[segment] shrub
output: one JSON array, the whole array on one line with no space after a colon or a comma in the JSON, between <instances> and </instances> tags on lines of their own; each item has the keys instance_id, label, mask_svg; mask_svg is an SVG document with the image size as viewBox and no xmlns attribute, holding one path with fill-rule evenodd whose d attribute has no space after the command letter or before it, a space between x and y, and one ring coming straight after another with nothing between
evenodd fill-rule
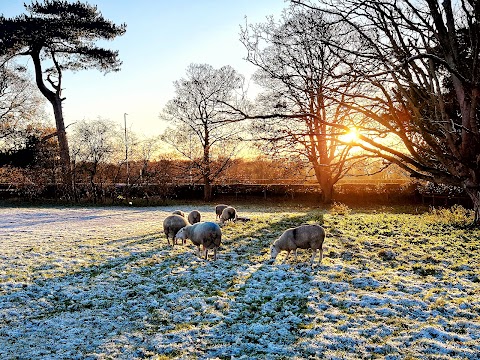
<instances>
[{"instance_id":1,"label":"shrub","mask_svg":"<svg viewBox=\"0 0 480 360\"><path fill-rule=\"evenodd\" d=\"M333 215L348 215L351 213L351 209L346 205L342 203L340 203L334 202L330 209L330 213Z\"/></svg>"},{"instance_id":2,"label":"shrub","mask_svg":"<svg viewBox=\"0 0 480 360\"><path fill-rule=\"evenodd\" d=\"M457 226L466 226L470 224L474 221L474 214L473 210L466 209L459 205L455 205L450 208L441 208L437 209L433 208L429 210L431 211L427 214L427 218L432 222L450 225Z\"/></svg>"}]
</instances>

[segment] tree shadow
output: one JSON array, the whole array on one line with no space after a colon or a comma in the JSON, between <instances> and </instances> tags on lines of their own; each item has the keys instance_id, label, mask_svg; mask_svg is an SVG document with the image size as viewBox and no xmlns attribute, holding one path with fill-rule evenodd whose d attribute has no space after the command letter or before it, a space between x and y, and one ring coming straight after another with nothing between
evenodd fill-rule
<instances>
[{"instance_id":1,"label":"tree shadow","mask_svg":"<svg viewBox=\"0 0 480 360\"><path fill-rule=\"evenodd\" d=\"M116 358L140 358L161 354L169 356L218 357L223 358L245 354L254 357L270 356L284 358L302 354L304 350L297 346L300 330L311 322L308 304L313 270L307 265L301 264L272 265L265 262L270 243L287 228L311 220L307 215L281 219L224 241L217 262L205 261L181 247L172 248L166 244L163 234L149 233L111 240L106 243L126 248L162 239L147 251L137 251L128 255L103 261L99 264L89 265L65 275L35 280L32 284L13 289L0 296L0 317L3 323L0 327L0 358L14 358L28 348L34 357L75 358L94 358L105 355ZM318 265L313 272L321 271Z\"/></svg>"},{"instance_id":2,"label":"tree shadow","mask_svg":"<svg viewBox=\"0 0 480 360\"><path fill-rule=\"evenodd\" d=\"M171 356L197 356L201 358L229 358L241 356L247 356L251 358L289 358L303 355L307 349L298 344L302 329L307 328L312 320L309 308L312 276L322 269L318 266L312 270L308 262L284 264L271 264L268 260L270 243L288 227L299 225L311 219L308 215L283 219L253 230L249 233L226 240L223 245L229 251L221 253L220 260L216 263L205 263L194 271L197 284L201 283L201 290L204 308L202 314L185 319L179 319L174 316L163 321L174 325L167 331L159 331L153 336L151 344L156 353ZM214 275L217 270L222 269L224 261L235 262L239 265L220 279ZM190 298L184 298L188 303L195 302ZM306 253L304 257L308 261L311 255ZM186 281L192 281L191 273ZM211 276L201 275L210 272Z\"/></svg>"}]
</instances>

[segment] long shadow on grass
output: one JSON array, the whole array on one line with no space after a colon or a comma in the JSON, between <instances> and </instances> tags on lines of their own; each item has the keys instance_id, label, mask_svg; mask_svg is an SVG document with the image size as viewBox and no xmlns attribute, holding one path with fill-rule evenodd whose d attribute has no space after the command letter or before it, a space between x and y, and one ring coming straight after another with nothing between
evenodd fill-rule
<instances>
[{"instance_id":1,"label":"long shadow on grass","mask_svg":"<svg viewBox=\"0 0 480 360\"><path fill-rule=\"evenodd\" d=\"M311 215L284 218L259 228L248 224L240 226L252 226L252 231L226 240L222 250L221 259L216 263L192 263L188 270L188 276L179 273L174 280L191 293L185 294L178 290L179 308L184 309L190 307L203 309L183 316L162 317L165 326L159 326L152 338L151 345L155 352L163 355L179 357L220 358L230 358L240 356L246 356L250 358L288 358L304 355L307 351L296 346L302 328L307 327L311 319L308 312L308 303L312 276L310 266L303 264L273 265L266 262L268 249L273 240L287 228L311 220ZM224 226L224 234L236 233L240 224Z\"/></svg>"},{"instance_id":2,"label":"long shadow on grass","mask_svg":"<svg viewBox=\"0 0 480 360\"><path fill-rule=\"evenodd\" d=\"M104 345L144 326L144 308L148 312L150 308L159 305L155 301L155 282L135 269L141 269L147 264L155 265L171 257L169 249L162 245L147 251L136 251L128 255L107 260L97 264L91 264L63 275L43 273L29 285L2 284L3 291L0 297L0 358L18 358L19 354L24 354L25 358L31 357L24 352L29 349L32 358L50 358L69 359L77 357L85 358L86 355L100 352ZM116 240L118 246L127 248L147 242L158 241L159 245L164 243L153 233L140 236L123 238ZM32 270L32 278L35 278L35 272L43 272L45 265ZM163 266L159 272L169 272L168 266ZM149 300L151 305L143 306Z\"/></svg>"},{"instance_id":3,"label":"long shadow on grass","mask_svg":"<svg viewBox=\"0 0 480 360\"><path fill-rule=\"evenodd\" d=\"M277 221L225 241L219 261L207 262L199 259L189 251L177 248L173 250L151 233L145 235L150 241L158 241L160 246L86 267L67 275L40 279L21 289L14 289L0 297L0 358L13 358L30 348L33 357L82 358L94 357L103 353L112 357L140 358L159 353L171 356L228 357L241 354L251 356L275 355L286 357L296 354L294 346L298 336L298 329L308 321L307 306L310 279L308 267L295 269L289 265L273 266L259 262L259 254L286 228L308 220L308 216L297 216ZM113 240L126 247L135 242L145 243L144 236Z\"/></svg>"}]
</instances>

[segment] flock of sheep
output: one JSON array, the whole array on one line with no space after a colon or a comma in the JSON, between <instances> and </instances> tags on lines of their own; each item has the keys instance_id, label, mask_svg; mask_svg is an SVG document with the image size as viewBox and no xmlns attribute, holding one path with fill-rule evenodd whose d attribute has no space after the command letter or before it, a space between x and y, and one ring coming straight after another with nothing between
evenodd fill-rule
<instances>
[{"instance_id":1,"label":"flock of sheep","mask_svg":"<svg viewBox=\"0 0 480 360\"><path fill-rule=\"evenodd\" d=\"M164 232L167 238L167 243L170 245L169 239L172 238L172 246L176 245L179 239L184 246L186 242L189 238L197 248L197 255L200 256L200 247L202 247L202 252L206 261L208 258L208 250L213 248L215 261L217 257L217 250L221 243L222 233L220 226L214 222L202 222L200 212L196 210L191 211L187 216L182 210L176 210L170 215L166 217L163 223ZM297 249L313 249L313 254L311 260L312 267L317 253L319 251L319 264L322 260L323 256L323 244L325 237L325 230L319 225L314 224L312 225L303 225L285 230L281 236L271 245L271 260L275 260L278 254L282 251L287 251L287 255L284 261L288 259L291 252L294 252L295 260L297 260ZM223 224L228 221L248 221L249 218L239 217L235 208L224 204L215 205L216 218Z\"/></svg>"}]
</instances>

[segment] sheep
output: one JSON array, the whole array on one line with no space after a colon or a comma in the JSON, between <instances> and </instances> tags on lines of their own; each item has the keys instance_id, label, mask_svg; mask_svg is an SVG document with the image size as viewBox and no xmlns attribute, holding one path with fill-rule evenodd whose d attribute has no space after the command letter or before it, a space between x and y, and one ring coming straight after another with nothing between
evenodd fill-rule
<instances>
[{"instance_id":1,"label":"sheep","mask_svg":"<svg viewBox=\"0 0 480 360\"><path fill-rule=\"evenodd\" d=\"M170 234L172 238L172 246L176 245L176 241L175 237L178 231L182 228L188 225L187 220L182 216L176 214L166 217L163 223L164 232L167 238L167 242L170 246L169 238Z\"/></svg>"},{"instance_id":2,"label":"sheep","mask_svg":"<svg viewBox=\"0 0 480 360\"><path fill-rule=\"evenodd\" d=\"M297 248L306 249L311 248L313 251L313 255L311 259L311 266L313 266L315 257L318 250L320 250L320 256L319 263L321 263L323 256L323 244L325 237L325 231L323 227L316 225L303 225L293 228L288 229L275 241L271 247L271 260L275 260L278 254L283 250L287 251L287 255L284 262L287 260L292 250L294 251L295 259L297 261Z\"/></svg>"},{"instance_id":3,"label":"sheep","mask_svg":"<svg viewBox=\"0 0 480 360\"><path fill-rule=\"evenodd\" d=\"M236 209L230 206L229 206L224 209L223 209L222 213L220 217L220 221L222 224L230 220L234 222L237 220L237 213Z\"/></svg>"},{"instance_id":4,"label":"sheep","mask_svg":"<svg viewBox=\"0 0 480 360\"><path fill-rule=\"evenodd\" d=\"M223 210L229 206L224 204L223 204L219 204L215 206L215 208L216 218L220 219L221 215Z\"/></svg>"},{"instance_id":5,"label":"sheep","mask_svg":"<svg viewBox=\"0 0 480 360\"><path fill-rule=\"evenodd\" d=\"M190 239L197 248L197 253L200 257L200 246L202 246L205 253L205 260L209 259L208 258L208 250L212 248L214 249L214 261L217 257L217 250L221 243L222 233L220 227L216 223L210 222L200 222L192 225L188 225L179 230L175 237L175 241L178 239L182 240L185 245L186 239Z\"/></svg>"},{"instance_id":6,"label":"sheep","mask_svg":"<svg viewBox=\"0 0 480 360\"><path fill-rule=\"evenodd\" d=\"M172 214L181 215L179 216L185 217L185 213L183 211L179 210L176 210L172 212Z\"/></svg>"},{"instance_id":7,"label":"sheep","mask_svg":"<svg viewBox=\"0 0 480 360\"><path fill-rule=\"evenodd\" d=\"M201 215L199 211L197 210L192 210L188 215L188 220L190 224L194 224L200 222L201 220Z\"/></svg>"}]
</instances>

